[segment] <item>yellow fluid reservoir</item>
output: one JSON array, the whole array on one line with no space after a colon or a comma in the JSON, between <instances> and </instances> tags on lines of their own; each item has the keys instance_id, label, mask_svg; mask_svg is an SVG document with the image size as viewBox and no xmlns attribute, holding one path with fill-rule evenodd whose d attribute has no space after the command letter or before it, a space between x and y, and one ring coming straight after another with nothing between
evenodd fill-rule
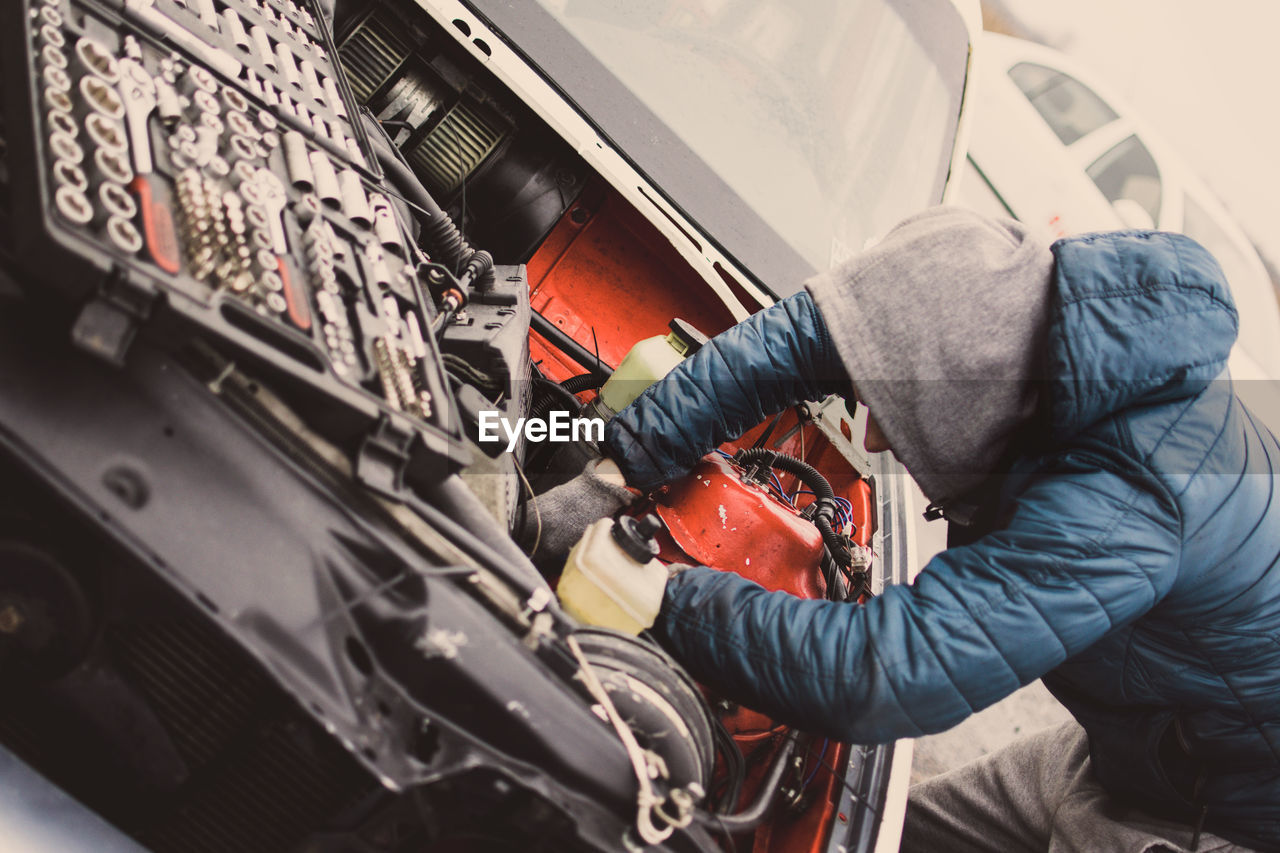
<instances>
[{"instance_id":1,"label":"yellow fluid reservoir","mask_svg":"<svg viewBox=\"0 0 1280 853\"><path fill-rule=\"evenodd\" d=\"M616 522L609 518L600 519L588 527L583 536L570 552L558 585L557 594L565 611L583 623L609 628L633 635L651 626L659 611L668 574L665 566L654 557L659 549L652 535L662 526L656 516L648 515L641 519L625 517Z\"/></svg>"},{"instance_id":2,"label":"yellow fluid reservoir","mask_svg":"<svg viewBox=\"0 0 1280 853\"><path fill-rule=\"evenodd\" d=\"M620 411L636 399L649 386L665 376L687 356L696 351L708 339L686 321L675 319L669 323L670 333L641 340L632 347L612 375L600 389L599 400L607 410L604 414L608 416Z\"/></svg>"}]
</instances>

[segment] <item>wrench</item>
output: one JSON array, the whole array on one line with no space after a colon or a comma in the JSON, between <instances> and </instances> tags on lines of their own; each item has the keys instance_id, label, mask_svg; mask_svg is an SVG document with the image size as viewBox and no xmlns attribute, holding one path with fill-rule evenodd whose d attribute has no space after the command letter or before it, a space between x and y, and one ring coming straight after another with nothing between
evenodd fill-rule
<instances>
[{"instance_id":1,"label":"wrench","mask_svg":"<svg viewBox=\"0 0 1280 853\"><path fill-rule=\"evenodd\" d=\"M180 254L172 210L154 175L150 135L150 116L157 106L157 89L154 78L149 74L137 58L119 59L121 77L120 90L125 106L125 118L135 170L135 175L129 186L138 197L140 210L142 214L144 235L149 254L158 267L170 273L178 273L181 267Z\"/></svg>"},{"instance_id":2,"label":"wrench","mask_svg":"<svg viewBox=\"0 0 1280 853\"><path fill-rule=\"evenodd\" d=\"M230 55L206 43L183 26L154 8L154 0L125 0L125 14L150 28L158 30L167 38L199 58L204 64L233 79L239 76L242 66Z\"/></svg>"},{"instance_id":3,"label":"wrench","mask_svg":"<svg viewBox=\"0 0 1280 853\"><path fill-rule=\"evenodd\" d=\"M197 14L203 24L217 33L219 29L217 13L213 0L196 0Z\"/></svg>"},{"instance_id":4,"label":"wrench","mask_svg":"<svg viewBox=\"0 0 1280 853\"><path fill-rule=\"evenodd\" d=\"M286 236L282 220L282 214L288 200L284 185L280 178L265 167L257 171L253 180L254 188L246 193L252 202L261 206L267 214L269 228L272 238L274 252L279 255L284 255L288 250Z\"/></svg>"},{"instance_id":5,"label":"wrench","mask_svg":"<svg viewBox=\"0 0 1280 853\"><path fill-rule=\"evenodd\" d=\"M240 189L246 200L261 207L266 213L273 245L272 249L277 258L277 269L281 279L288 317L293 324L304 331L310 330L312 323L311 312L305 296L293 278L285 256L288 249L282 217L288 198L285 187L280 178L268 169L261 167L250 181L246 181Z\"/></svg>"},{"instance_id":6,"label":"wrench","mask_svg":"<svg viewBox=\"0 0 1280 853\"><path fill-rule=\"evenodd\" d=\"M157 108L157 88L154 80L138 60L126 58L118 61L121 73L121 95L125 105L125 116L136 173L141 176L153 171L149 126L150 115Z\"/></svg>"}]
</instances>

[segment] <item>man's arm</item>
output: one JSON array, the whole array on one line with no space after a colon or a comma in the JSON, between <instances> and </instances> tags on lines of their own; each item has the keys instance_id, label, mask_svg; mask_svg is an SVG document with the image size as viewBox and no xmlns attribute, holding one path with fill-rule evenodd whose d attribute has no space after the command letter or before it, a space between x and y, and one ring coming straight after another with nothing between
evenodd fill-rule
<instances>
[{"instance_id":1,"label":"man's arm","mask_svg":"<svg viewBox=\"0 0 1280 853\"><path fill-rule=\"evenodd\" d=\"M800 291L718 335L646 391L607 425L605 443L611 457L616 460L630 485L646 492L688 471L707 452L789 406L807 400L819 400L831 393L848 393L849 383L825 324L808 292Z\"/></svg>"},{"instance_id":2,"label":"man's arm","mask_svg":"<svg viewBox=\"0 0 1280 853\"><path fill-rule=\"evenodd\" d=\"M1037 479L1020 497L1010 525L970 545L935 556L911 586L893 586L864 606L803 600L781 593L771 593L736 575L698 567L672 578L655 632L695 676L729 696L801 728L855 743L876 743L944 730L1038 677L1117 627L1145 613L1170 590L1179 565L1180 529L1177 507L1158 480L1140 471L1123 475L1098 468L1090 459L1067 459L1054 474Z\"/></svg>"}]
</instances>

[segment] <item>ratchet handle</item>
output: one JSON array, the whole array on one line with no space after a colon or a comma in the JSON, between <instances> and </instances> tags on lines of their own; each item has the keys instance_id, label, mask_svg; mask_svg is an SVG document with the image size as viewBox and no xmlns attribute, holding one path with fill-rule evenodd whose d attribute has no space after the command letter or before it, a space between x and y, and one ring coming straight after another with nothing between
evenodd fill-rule
<instances>
[{"instance_id":1,"label":"ratchet handle","mask_svg":"<svg viewBox=\"0 0 1280 853\"><path fill-rule=\"evenodd\" d=\"M287 313L290 320L297 328L306 331L311 328L312 320L311 313L305 295L299 292L297 284L291 277L289 267L284 258L278 257L278 270L283 286L283 294L286 301Z\"/></svg>"},{"instance_id":2,"label":"ratchet handle","mask_svg":"<svg viewBox=\"0 0 1280 853\"><path fill-rule=\"evenodd\" d=\"M168 273L177 274L181 269L180 252L172 207L167 197L157 190L153 175L135 175L130 184L130 189L137 195L143 224L143 233L148 253L155 264Z\"/></svg>"}]
</instances>

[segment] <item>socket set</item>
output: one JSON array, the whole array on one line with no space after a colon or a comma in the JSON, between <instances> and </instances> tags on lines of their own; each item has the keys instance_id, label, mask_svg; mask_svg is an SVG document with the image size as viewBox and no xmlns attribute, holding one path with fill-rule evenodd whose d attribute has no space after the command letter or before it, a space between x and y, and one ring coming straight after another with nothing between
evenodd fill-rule
<instances>
[{"instance_id":1,"label":"socket set","mask_svg":"<svg viewBox=\"0 0 1280 853\"><path fill-rule=\"evenodd\" d=\"M391 200L370 171L344 104L345 82L330 63L330 40L318 14L290 0L265 3L201 0L110 3L99 0L24 0L20 20L5 28L5 114L15 160L33 164L14 178L15 209L32 213L14 219L15 256L36 289L78 307L71 334L81 346L119 363L136 332L179 347L194 333L252 362L319 414L313 426L362 454L357 467L385 491L394 492L405 477L434 479L467 462L431 326L438 315L423 285L442 291L459 285L450 271L428 260L415 245ZM227 43L210 47L209 31Z\"/></svg>"},{"instance_id":2,"label":"socket set","mask_svg":"<svg viewBox=\"0 0 1280 853\"><path fill-rule=\"evenodd\" d=\"M322 18L295 0L124 0L126 16L179 43L213 70L238 81L246 91L276 113L282 124L291 126L337 156L362 166L367 165L364 130L352 117L356 115L348 87L337 66L337 54Z\"/></svg>"}]
</instances>

